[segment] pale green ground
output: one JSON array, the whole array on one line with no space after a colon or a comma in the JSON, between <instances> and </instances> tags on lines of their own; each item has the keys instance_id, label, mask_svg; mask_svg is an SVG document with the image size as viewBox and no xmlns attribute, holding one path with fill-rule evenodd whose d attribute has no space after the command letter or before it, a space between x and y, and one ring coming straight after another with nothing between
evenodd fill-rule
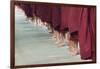
<instances>
[{"instance_id":1,"label":"pale green ground","mask_svg":"<svg viewBox=\"0 0 100 69\"><path fill-rule=\"evenodd\" d=\"M67 46L63 47L57 47L57 46L54 41L54 40L51 39L51 36L46 29L36 26L33 26L35 25L29 23L29 22L25 20L25 16L21 14L21 11L17 10L16 15L15 31L15 64L17 65L21 65L36 64L40 64L55 63L63 63L74 62L78 62L82 61L82 62L85 60L81 60L79 55L77 56L72 56L68 54L68 50Z\"/></svg>"}]
</instances>

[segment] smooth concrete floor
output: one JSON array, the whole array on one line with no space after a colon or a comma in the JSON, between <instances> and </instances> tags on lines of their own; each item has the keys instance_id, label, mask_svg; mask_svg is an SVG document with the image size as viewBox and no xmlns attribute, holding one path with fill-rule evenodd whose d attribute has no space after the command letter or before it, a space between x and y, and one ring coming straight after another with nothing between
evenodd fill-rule
<instances>
[{"instance_id":1,"label":"smooth concrete floor","mask_svg":"<svg viewBox=\"0 0 100 69\"><path fill-rule=\"evenodd\" d=\"M81 60L79 55L75 56L70 56L72 55L68 54L68 50L67 46L61 47L57 47L57 46L54 41L54 40L51 39L51 35L48 33L47 29L39 27L40 26L35 26L27 21L26 22L25 16L23 12L17 8L15 10L16 15L15 13L15 65L23 65L38 64L44 64L57 63L61 63L76 62L84 62L84 60Z\"/></svg>"}]
</instances>

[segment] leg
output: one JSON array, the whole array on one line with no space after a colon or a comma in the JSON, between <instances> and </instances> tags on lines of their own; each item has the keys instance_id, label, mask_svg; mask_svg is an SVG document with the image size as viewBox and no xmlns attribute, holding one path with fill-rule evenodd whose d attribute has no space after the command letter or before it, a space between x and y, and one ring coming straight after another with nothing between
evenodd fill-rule
<instances>
[{"instance_id":1,"label":"leg","mask_svg":"<svg viewBox=\"0 0 100 69\"><path fill-rule=\"evenodd\" d=\"M71 37L69 32L68 31L65 35L66 41L69 49L69 53L72 55L77 55L79 53L78 44L78 40L72 39L70 39Z\"/></svg>"}]
</instances>

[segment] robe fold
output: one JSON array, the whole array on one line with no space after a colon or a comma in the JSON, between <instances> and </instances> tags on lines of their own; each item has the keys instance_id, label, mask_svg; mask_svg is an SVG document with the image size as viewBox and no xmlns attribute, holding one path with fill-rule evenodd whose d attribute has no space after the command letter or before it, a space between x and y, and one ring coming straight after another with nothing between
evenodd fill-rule
<instances>
[{"instance_id":1,"label":"robe fold","mask_svg":"<svg viewBox=\"0 0 100 69\"><path fill-rule=\"evenodd\" d=\"M37 4L36 7L36 16L40 18L43 22L51 23L51 17L52 19L51 14L51 6L47 4Z\"/></svg>"},{"instance_id":2,"label":"robe fold","mask_svg":"<svg viewBox=\"0 0 100 69\"><path fill-rule=\"evenodd\" d=\"M62 22L61 27L62 25L61 29L68 28L69 28L70 33L71 32L74 32L79 30L80 22L80 20L82 12L82 8L78 7L66 6L62 6Z\"/></svg>"},{"instance_id":3,"label":"robe fold","mask_svg":"<svg viewBox=\"0 0 100 69\"><path fill-rule=\"evenodd\" d=\"M68 25L69 17L70 13L69 15L70 11L70 7L63 5L61 7L61 25L60 30L63 31L69 31L65 29L68 29Z\"/></svg>"},{"instance_id":4,"label":"robe fold","mask_svg":"<svg viewBox=\"0 0 100 69\"><path fill-rule=\"evenodd\" d=\"M22 4L21 7L24 11L26 16L29 17L33 17L33 12L31 4Z\"/></svg>"},{"instance_id":5,"label":"robe fold","mask_svg":"<svg viewBox=\"0 0 100 69\"><path fill-rule=\"evenodd\" d=\"M96 56L96 45L95 47L96 43L96 8L94 7L90 9L90 16L91 28L90 27L92 34L91 32L92 36L92 59L95 60Z\"/></svg>"},{"instance_id":6,"label":"robe fold","mask_svg":"<svg viewBox=\"0 0 100 69\"><path fill-rule=\"evenodd\" d=\"M82 11L82 8L80 7L69 7L70 9L68 10L70 10L69 14L68 18L69 16L68 21L68 26L70 33L78 31L80 27L80 23Z\"/></svg>"},{"instance_id":7,"label":"robe fold","mask_svg":"<svg viewBox=\"0 0 100 69\"><path fill-rule=\"evenodd\" d=\"M31 6L32 10L32 14L34 18L36 11L35 4L32 4Z\"/></svg>"},{"instance_id":8,"label":"robe fold","mask_svg":"<svg viewBox=\"0 0 100 69\"><path fill-rule=\"evenodd\" d=\"M91 23L92 35L93 33L92 38L92 55L93 53L92 57L93 56L92 58L95 62L96 60L96 8L94 8L96 7L92 8L90 13L91 13L90 17L91 15Z\"/></svg>"},{"instance_id":9,"label":"robe fold","mask_svg":"<svg viewBox=\"0 0 100 69\"><path fill-rule=\"evenodd\" d=\"M63 31L68 31L64 29L68 29L68 30L71 34L71 38L79 39L78 38L78 31L80 27L80 21L82 12L82 8L81 7L77 7L69 6L62 5L61 10L62 11L61 14L61 28L59 28Z\"/></svg>"},{"instance_id":10,"label":"robe fold","mask_svg":"<svg viewBox=\"0 0 100 69\"><path fill-rule=\"evenodd\" d=\"M52 20L53 28L58 31L60 31L61 19L61 6L59 5L53 5L52 8Z\"/></svg>"}]
</instances>

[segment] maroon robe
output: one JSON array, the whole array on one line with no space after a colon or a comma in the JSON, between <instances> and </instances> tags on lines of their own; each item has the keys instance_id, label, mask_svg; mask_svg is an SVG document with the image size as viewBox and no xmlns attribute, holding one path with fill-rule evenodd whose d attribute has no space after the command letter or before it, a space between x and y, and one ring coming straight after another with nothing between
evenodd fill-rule
<instances>
[{"instance_id":1,"label":"maroon robe","mask_svg":"<svg viewBox=\"0 0 100 69\"><path fill-rule=\"evenodd\" d=\"M31 5L32 11L33 18L35 16L36 8L35 9L35 4L33 4Z\"/></svg>"},{"instance_id":2,"label":"maroon robe","mask_svg":"<svg viewBox=\"0 0 100 69\"><path fill-rule=\"evenodd\" d=\"M52 20L53 28L58 31L60 31L61 19L61 6L59 5L53 5L52 8Z\"/></svg>"},{"instance_id":3,"label":"maroon robe","mask_svg":"<svg viewBox=\"0 0 100 69\"><path fill-rule=\"evenodd\" d=\"M70 12L69 11L68 15L69 13L68 18L69 16L68 21L68 26L70 33L74 32L79 30L80 26L81 15L82 13L82 8L80 7L69 7L70 9L69 8Z\"/></svg>"},{"instance_id":4,"label":"maroon robe","mask_svg":"<svg viewBox=\"0 0 100 69\"><path fill-rule=\"evenodd\" d=\"M33 17L33 13L32 6L33 5L25 3L24 5L23 2L20 6L23 11L24 11L26 16L29 17Z\"/></svg>"},{"instance_id":5,"label":"maroon robe","mask_svg":"<svg viewBox=\"0 0 100 69\"><path fill-rule=\"evenodd\" d=\"M60 30L63 31L67 31L65 29L69 28L68 27L68 23L70 10L70 7L63 5L61 7L61 25Z\"/></svg>"},{"instance_id":6,"label":"maroon robe","mask_svg":"<svg viewBox=\"0 0 100 69\"><path fill-rule=\"evenodd\" d=\"M40 18L43 22L46 22L51 23L51 17L52 19L51 14L51 6L47 4L36 4L36 16Z\"/></svg>"},{"instance_id":7,"label":"maroon robe","mask_svg":"<svg viewBox=\"0 0 100 69\"><path fill-rule=\"evenodd\" d=\"M83 10L81 22L79 32L79 40L80 50L80 54L82 59L93 59L91 58L95 57L94 53L93 49L94 50L93 48L95 48L95 9L93 8L83 8Z\"/></svg>"},{"instance_id":8,"label":"maroon robe","mask_svg":"<svg viewBox=\"0 0 100 69\"><path fill-rule=\"evenodd\" d=\"M61 26L60 30L63 31L69 31L71 35L71 39L72 38L78 39L78 31L80 27L80 23L82 11L82 8L80 7L76 7L63 5L61 7Z\"/></svg>"},{"instance_id":9,"label":"maroon robe","mask_svg":"<svg viewBox=\"0 0 100 69\"><path fill-rule=\"evenodd\" d=\"M82 12L82 8L81 7L77 7L67 6L63 5L65 6L62 6L62 14L61 12L62 17L61 20L62 18L61 30L63 30L65 28L69 28L70 33L71 32L74 32L79 30L80 22Z\"/></svg>"},{"instance_id":10,"label":"maroon robe","mask_svg":"<svg viewBox=\"0 0 100 69\"><path fill-rule=\"evenodd\" d=\"M92 36L92 59L95 60L96 58L96 8L94 7L93 6L90 10L90 19L91 27L91 31L92 33L91 32Z\"/></svg>"}]
</instances>

